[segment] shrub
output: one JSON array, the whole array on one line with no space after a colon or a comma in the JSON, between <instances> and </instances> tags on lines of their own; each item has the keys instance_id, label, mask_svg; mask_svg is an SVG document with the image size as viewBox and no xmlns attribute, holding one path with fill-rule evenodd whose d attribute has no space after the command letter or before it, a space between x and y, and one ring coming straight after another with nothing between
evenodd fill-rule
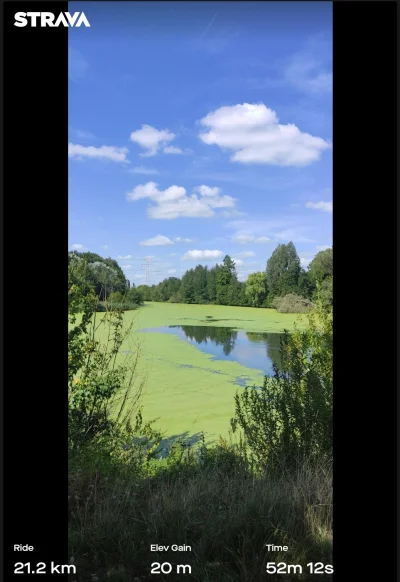
<instances>
[{"instance_id":1,"label":"shrub","mask_svg":"<svg viewBox=\"0 0 400 582\"><path fill-rule=\"evenodd\" d=\"M301 461L304 457L317 459L332 452L332 391L333 387L332 368L332 309L325 307L321 299L318 299L317 308L308 314L309 326L307 330L301 331L297 328L293 334L285 333L281 345L281 360L279 368L274 364L274 377L266 376L261 389L247 387L244 391L235 395L235 417L232 421L232 427L234 431L240 427L251 451L259 466L264 467L267 463Z\"/></svg>"},{"instance_id":2,"label":"shrub","mask_svg":"<svg viewBox=\"0 0 400 582\"><path fill-rule=\"evenodd\" d=\"M277 297L272 301L272 305L278 312L283 313L304 313L308 311L314 304L309 300L305 298L292 293L291 293L281 297Z\"/></svg>"}]
</instances>

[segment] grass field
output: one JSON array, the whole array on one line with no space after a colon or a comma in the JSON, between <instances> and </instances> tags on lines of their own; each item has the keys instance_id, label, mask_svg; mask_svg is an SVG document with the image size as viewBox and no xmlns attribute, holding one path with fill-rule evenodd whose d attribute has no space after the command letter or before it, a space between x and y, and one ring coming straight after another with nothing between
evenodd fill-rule
<instances>
[{"instance_id":1,"label":"grass field","mask_svg":"<svg viewBox=\"0 0 400 582\"><path fill-rule=\"evenodd\" d=\"M138 367L138 381L144 381L143 407L145 420L156 419L155 426L164 432L167 438L173 440L183 436L195 443L203 431L207 442L215 441L219 435L227 436L234 409L234 394L240 388L237 382L244 379L250 384L261 384L263 375L259 370L250 369L235 362L216 360L179 338L168 334L140 331L146 329L169 325L205 325L236 328L248 331L281 332L285 329L291 330L298 316L291 314L281 314L272 309L258 309L235 307L157 303L147 303L138 310L125 313L126 322L134 321L134 334L123 347L123 351L135 350L135 345L139 345L141 352Z\"/></svg>"}]
</instances>

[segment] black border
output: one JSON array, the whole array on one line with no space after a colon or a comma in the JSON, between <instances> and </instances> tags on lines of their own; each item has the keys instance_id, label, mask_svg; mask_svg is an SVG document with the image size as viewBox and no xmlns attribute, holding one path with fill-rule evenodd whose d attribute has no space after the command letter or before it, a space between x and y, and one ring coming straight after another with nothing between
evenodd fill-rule
<instances>
[{"instance_id":1,"label":"black border","mask_svg":"<svg viewBox=\"0 0 400 582\"><path fill-rule=\"evenodd\" d=\"M18 28L13 25L15 12L42 11L60 12L68 10L68 2L6 2L3 10L4 90L4 191L2 284L4 328L3 344L4 444L4 580L10 580L14 572L14 563L19 562L68 564L67 545L68 486L67 481L67 326L68 172L68 28ZM29 544L35 548L30 552L13 552L13 544ZM57 575L46 573L40 579L67 579L68 575Z\"/></svg>"},{"instance_id":2,"label":"black border","mask_svg":"<svg viewBox=\"0 0 400 582\"><path fill-rule=\"evenodd\" d=\"M360 1L334 2L334 271L334 409L335 431L334 490L334 577L338 580L362 578L371 573L375 579L392 579L396 536L382 523L394 513L395 463L388 453L395 442L395 362L397 358L394 307L397 302L395 271L397 264L396 230L397 94L397 2ZM67 2L4 2L4 177L1 249L1 284L2 306L0 324L4 404L0 405L4 429L4 580L11 579L14 561L37 561L67 563L67 400L64 379L55 385L50 370L66 371L66 293L67 273L65 256L67 248L68 164L67 150L68 132L68 54L67 29L20 29L12 26L15 11L69 11ZM13 553L13 543L27 543L35 547L35 553ZM41 304L50 315L46 322L41 315ZM51 364L43 365L44 345ZM45 270L51 273L51 286L46 282ZM383 356L380 362L375 361L377 351Z\"/></svg>"},{"instance_id":3,"label":"black border","mask_svg":"<svg viewBox=\"0 0 400 582\"><path fill-rule=\"evenodd\" d=\"M395 578L396 533L387 523L395 513L395 496L396 456L391 453L396 442L396 348L397 182L397 2L364 2L333 2L334 72L333 190L334 202L334 452L334 578L340 581L362 579L390 580Z\"/></svg>"}]
</instances>

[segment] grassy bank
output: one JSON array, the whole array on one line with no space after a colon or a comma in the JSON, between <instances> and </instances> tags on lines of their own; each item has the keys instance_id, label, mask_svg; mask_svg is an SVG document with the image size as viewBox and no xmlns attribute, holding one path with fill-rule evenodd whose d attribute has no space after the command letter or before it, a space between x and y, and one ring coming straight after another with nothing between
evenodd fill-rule
<instances>
[{"instance_id":1,"label":"grassy bank","mask_svg":"<svg viewBox=\"0 0 400 582\"><path fill-rule=\"evenodd\" d=\"M219 454L214 453L200 465L171 467L155 477L139 480L133 478L115 477L109 480L99 473L84 478L82 473L70 472L70 553L79 565L80 581L96 579L102 582L135 582L154 579L175 580L185 577L173 573L169 575L151 575L151 564L168 562L174 567L178 564L191 565L190 579L200 582L258 581L329 580L329 576L307 575L306 563L313 562L331 563L331 536L332 526L331 503L331 473L329 464L320 463L312 468L305 463L296 473L255 478L227 451ZM266 574L266 563L283 561L288 564L300 564L304 575L289 573L275 576ZM150 551L151 543L170 547L174 544L191 546L191 551ZM270 552L264 547L269 543L289 546L288 552Z\"/></svg>"}]
</instances>

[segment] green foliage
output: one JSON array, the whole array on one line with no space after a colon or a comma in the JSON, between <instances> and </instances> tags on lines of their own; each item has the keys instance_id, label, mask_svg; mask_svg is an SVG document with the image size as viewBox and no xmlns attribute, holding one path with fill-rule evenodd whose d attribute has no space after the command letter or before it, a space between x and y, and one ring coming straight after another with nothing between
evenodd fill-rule
<instances>
[{"instance_id":1,"label":"green foliage","mask_svg":"<svg viewBox=\"0 0 400 582\"><path fill-rule=\"evenodd\" d=\"M309 278L314 284L314 285L318 282L322 283L326 278L331 278L333 275L333 251L332 247L320 252L314 257L309 266L308 273Z\"/></svg>"},{"instance_id":2,"label":"green foliage","mask_svg":"<svg viewBox=\"0 0 400 582\"><path fill-rule=\"evenodd\" d=\"M236 273L235 264L229 255L225 255L222 265L218 271L216 281L216 303L222 305L229 305L229 288L237 281L237 277Z\"/></svg>"},{"instance_id":3,"label":"green foliage","mask_svg":"<svg viewBox=\"0 0 400 582\"><path fill-rule=\"evenodd\" d=\"M93 289L97 297L102 301L106 299L111 292L120 292L124 294L129 288L129 282L126 278L121 268L115 260L111 259L106 259L94 253L87 252L81 253L74 251L69 253L69 260L77 263L80 262L84 268L82 270L82 281Z\"/></svg>"},{"instance_id":4,"label":"green foliage","mask_svg":"<svg viewBox=\"0 0 400 582\"><path fill-rule=\"evenodd\" d=\"M316 309L308 313L309 328L304 331L297 330L291 334L285 333L281 346L281 361L279 369L274 365L274 377L265 377L262 389L247 387L242 393L238 393L235 398L235 417L232 421L233 430L242 429L247 443L258 464L262 466L269 462L298 460L305 457L314 458L324 454L330 455L332 451L332 309L327 308L319 298Z\"/></svg>"},{"instance_id":5,"label":"green foliage","mask_svg":"<svg viewBox=\"0 0 400 582\"><path fill-rule=\"evenodd\" d=\"M270 296L270 300L275 297L297 292L299 283L299 279L301 271L300 262L297 252L293 243L289 242L288 244L280 244L273 252L267 263L266 272L268 288Z\"/></svg>"},{"instance_id":6,"label":"green foliage","mask_svg":"<svg viewBox=\"0 0 400 582\"><path fill-rule=\"evenodd\" d=\"M305 298L292 293L291 293L281 297L277 297L273 300L272 305L278 312L283 313L305 313L310 310L313 306L312 302Z\"/></svg>"},{"instance_id":7,"label":"green foliage","mask_svg":"<svg viewBox=\"0 0 400 582\"><path fill-rule=\"evenodd\" d=\"M265 272L256 272L249 275L245 284L245 292L251 306L256 307L261 307L263 306L267 296L267 278Z\"/></svg>"},{"instance_id":8,"label":"green foliage","mask_svg":"<svg viewBox=\"0 0 400 582\"><path fill-rule=\"evenodd\" d=\"M132 334L133 322L125 328L122 310L107 309L101 316L96 315L97 298L91 287L82 288L80 276L85 267L81 263L71 259L68 272L69 329L68 334L68 392L69 414L68 437L70 460L77 457L92 458L98 461L115 457L131 464L138 461L138 449L133 440L138 435L156 442L147 455L154 453L161 436L152 430L150 424L143 423L139 404L143 385L135 385L135 374L140 352L140 346L136 345L136 350L131 350L133 355L122 360L116 359L123 343ZM98 339L100 328L105 328L105 342ZM120 299L119 294L114 294L114 299Z\"/></svg>"}]
</instances>

